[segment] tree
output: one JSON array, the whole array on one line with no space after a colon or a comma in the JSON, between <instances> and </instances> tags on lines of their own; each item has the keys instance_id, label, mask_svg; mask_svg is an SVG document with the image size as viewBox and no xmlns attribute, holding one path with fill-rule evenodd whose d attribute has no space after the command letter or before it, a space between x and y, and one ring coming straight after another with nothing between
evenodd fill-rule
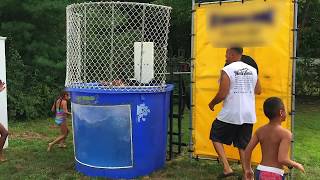
<instances>
[{"instance_id":1,"label":"tree","mask_svg":"<svg viewBox=\"0 0 320 180\"><path fill-rule=\"evenodd\" d=\"M320 6L320 1L318 0L300 0L299 3L299 8L298 25L299 29L298 48L298 56L303 57L309 57L311 58L320 57L320 46L319 48L320 41L319 36L320 38L320 10L319 12Z\"/></svg>"},{"instance_id":2,"label":"tree","mask_svg":"<svg viewBox=\"0 0 320 180\"><path fill-rule=\"evenodd\" d=\"M14 0L2 0L0 4L0 17L1 21L0 26L0 35L10 37L6 44L8 51L7 56L8 94L9 117L13 117L16 119L25 119L48 115L48 110L51 104L51 100L63 86L65 73L65 13L65 8L68 2L55 0L56 1L46 0L42 1L36 0L28 0L24 1Z\"/></svg>"}]
</instances>

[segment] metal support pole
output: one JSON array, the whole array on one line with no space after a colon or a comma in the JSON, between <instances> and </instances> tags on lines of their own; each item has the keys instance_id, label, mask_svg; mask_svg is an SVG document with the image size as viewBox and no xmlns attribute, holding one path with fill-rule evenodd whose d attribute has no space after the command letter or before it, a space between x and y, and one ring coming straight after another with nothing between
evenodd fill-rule
<instances>
[{"instance_id":1,"label":"metal support pole","mask_svg":"<svg viewBox=\"0 0 320 180\"><path fill-rule=\"evenodd\" d=\"M193 131L193 110L193 81L194 61L194 22L195 16L194 18L195 12L195 0L192 0L192 12L191 31L191 61L190 65L191 65L190 69L191 73L190 80L190 109L189 126L189 144L190 158L192 158L193 154L192 149L193 151L193 143L192 139Z\"/></svg>"},{"instance_id":2,"label":"metal support pole","mask_svg":"<svg viewBox=\"0 0 320 180\"><path fill-rule=\"evenodd\" d=\"M296 70L296 66L297 48L297 43L298 37L297 39L298 31L297 32L298 24L297 20L298 12L298 0L295 0L293 1L294 5L294 21L293 40L293 51L292 56L293 54L292 63L292 92L291 111L291 130L293 133L294 134L294 129L295 111L295 88ZM294 160L294 135L291 145L291 153L290 155L292 160L293 158ZM293 179L292 172L292 170L290 170L290 179Z\"/></svg>"},{"instance_id":3,"label":"metal support pole","mask_svg":"<svg viewBox=\"0 0 320 180\"><path fill-rule=\"evenodd\" d=\"M178 98L179 96L178 117L178 154L182 153L181 152L181 148L182 138L181 139L182 133L182 129L181 131L182 125L181 127L182 122L182 118L183 114L182 109L184 104L183 93L184 93L183 89L182 85L183 87L182 80L183 82L182 77L182 75L180 74L178 78L179 78L179 93Z\"/></svg>"},{"instance_id":4,"label":"metal support pole","mask_svg":"<svg viewBox=\"0 0 320 180\"><path fill-rule=\"evenodd\" d=\"M143 63L143 58L144 44L145 28L145 22L146 14L145 16L146 7L144 6L143 5L142 18L143 16L142 21L142 25L141 29L142 27L141 33L142 31L142 37L140 47L141 48L140 51L141 55L140 53L140 70L139 81L139 85L143 84L141 83L142 81L142 75L143 69L142 71Z\"/></svg>"},{"instance_id":5,"label":"metal support pole","mask_svg":"<svg viewBox=\"0 0 320 180\"><path fill-rule=\"evenodd\" d=\"M171 91L170 96L170 104L169 121L169 150L168 155L169 153L168 160L171 160L173 156L173 91ZM171 66L170 75L171 82L172 84L174 83L173 66L173 61L174 60L170 59L170 68Z\"/></svg>"},{"instance_id":6,"label":"metal support pole","mask_svg":"<svg viewBox=\"0 0 320 180\"><path fill-rule=\"evenodd\" d=\"M112 4L112 11L111 32L111 56L110 60L111 59L109 67L109 78L111 78L107 81L112 82L114 80L113 73L113 68L115 59L114 56L114 45L115 47L114 39L114 35L115 23L114 18L115 14L114 10L115 12L114 6L115 6L113 2Z\"/></svg>"},{"instance_id":7,"label":"metal support pole","mask_svg":"<svg viewBox=\"0 0 320 180\"><path fill-rule=\"evenodd\" d=\"M86 75L82 77L84 77L84 81L83 79L80 79L84 82L89 82L86 80L90 78L87 78L87 71L88 67L83 63L83 59L91 59L87 56L87 41L88 43L87 36L87 6L85 6L84 9L84 37L83 36L84 42L84 57L82 60L82 56L80 62L80 72L81 70L81 69L85 69L85 73L83 74ZM82 37L80 40L81 41ZM79 34L81 34L80 32ZM80 73L81 75L81 72Z\"/></svg>"}]
</instances>

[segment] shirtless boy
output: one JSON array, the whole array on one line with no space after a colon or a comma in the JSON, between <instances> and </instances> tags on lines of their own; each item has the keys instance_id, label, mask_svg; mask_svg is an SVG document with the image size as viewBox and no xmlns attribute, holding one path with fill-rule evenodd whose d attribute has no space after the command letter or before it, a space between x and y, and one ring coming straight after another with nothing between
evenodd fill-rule
<instances>
[{"instance_id":1,"label":"shirtless boy","mask_svg":"<svg viewBox=\"0 0 320 180\"><path fill-rule=\"evenodd\" d=\"M283 167L286 166L290 168L294 167L303 172L304 172L304 167L300 164L296 162L291 160L288 155L289 149L291 145L292 135L290 131L282 127L281 124L286 118L286 113L284 105L280 98L275 97L271 97L266 100L263 105L264 113L269 119L269 123L266 125L258 129L250 141L245 151L245 180L253 180L253 172L251 168L251 155L253 150L258 143L260 143L262 152L262 160L260 164L257 168L255 172L255 180L266 180L268 179L281 180L285 179Z\"/></svg>"}]
</instances>

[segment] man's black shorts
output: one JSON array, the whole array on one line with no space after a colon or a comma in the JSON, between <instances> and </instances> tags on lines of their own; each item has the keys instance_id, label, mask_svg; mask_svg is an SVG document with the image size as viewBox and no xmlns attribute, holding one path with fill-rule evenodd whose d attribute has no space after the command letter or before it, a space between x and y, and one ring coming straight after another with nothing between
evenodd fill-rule
<instances>
[{"instance_id":1,"label":"man's black shorts","mask_svg":"<svg viewBox=\"0 0 320 180\"><path fill-rule=\"evenodd\" d=\"M210 133L210 139L214 142L219 142L223 144L229 145L233 144L233 146L244 150L248 144L251 138L252 134L253 124L247 124L237 125L223 122L217 119L212 123L212 125Z\"/></svg>"}]
</instances>

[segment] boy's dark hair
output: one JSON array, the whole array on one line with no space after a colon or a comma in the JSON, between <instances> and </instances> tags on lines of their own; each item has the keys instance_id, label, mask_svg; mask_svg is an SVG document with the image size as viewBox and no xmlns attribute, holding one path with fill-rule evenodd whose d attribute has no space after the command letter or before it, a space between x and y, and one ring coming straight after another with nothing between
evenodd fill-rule
<instances>
[{"instance_id":1,"label":"boy's dark hair","mask_svg":"<svg viewBox=\"0 0 320 180\"><path fill-rule=\"evenodd\" d=\"M263 105L264 112L265 116L266 116L271 120L278 116L278 114L279 110L283 108L284 107L283 103L281 99L277 97L271 97L266 100L265 101Z\"/></svg>"},{"instance_id":2,"label":"boy's dark hair","mask_svg":"<svg viewBox=\"0 0 320 180\"><path fill-rule=\"evenodd\" d=\"M230 49L236 52L241 55L242 55L243 51L243 48L239 47L231 47Z\"/></svg>"},{"instance_id":3,"label":"boy's dark hair","mask_svg":"<svg viewBox=\"0 0 320 180\"><path fill-rule=\"evenodd\" d=\"M249 56L245 55L242 55L241 60L243 62L253 67L257 70L257 74L259 74L259 69L257 64L253 58Z\"/></svg>"}]
</instances>

